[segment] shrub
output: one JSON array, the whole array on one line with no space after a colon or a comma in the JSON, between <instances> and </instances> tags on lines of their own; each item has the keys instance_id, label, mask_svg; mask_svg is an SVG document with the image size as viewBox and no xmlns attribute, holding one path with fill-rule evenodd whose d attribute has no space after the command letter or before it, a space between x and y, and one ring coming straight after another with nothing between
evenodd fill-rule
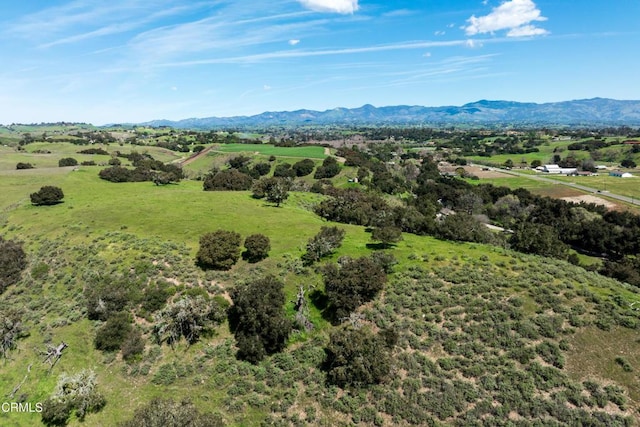
<instances>
[{"instance_id":1,"label":"shrub","mask_svg":"<svg viewBox=\"0 0 640 427\"><path fill-rule=\"evenodd\" d=\"M88 413L97 412L104 407L106 402L103 396L96 391L96 374L91 370L83 370L77 374L70 376L66 374L60 375L54 393L43 403L42 420L45 425L65 425L68 418L74 410L78 419L82 421Z\"/></svg>"},{"instance_id":2,"label":"shrub","mask_svg":"<svg viewBox=\"0 0 640 427\"><path fill-rule=\"evenodd\" d=\"M313 170L315 168L315 164L312 160L308 159L304 159L293 164L292 169L294 170L297 177L301 177L309 175Z\"/></svg>"},{"instance_id":3,"label":"shrub","mask_svg":"<svg viewBox=\"0 0 640 427\"><path fill-rule=\"evenodd\" d=\"M265 198L268 202L275 203L277 207L288 198L290 185L289 181L283 178L278 178L273 177L269 178L262 178L254 184L252 189L253 193L253 197L258 199Z\"/></svg>"},{"instance_id":4,"label":"shrub","mask_svg":"<svg viewBox=\"0 0 640 427\"><path fill-rule=\"evenodd\" d=\"M346 317L362 304L372 300L379 291L383 288L387 278L381 266L368 257L363 257L356 259L346 258L342 260L339 268L335 263L324 268L323 275L326 295L335 319L338 320Z\"/></svg>"},{"instance_id":5,"label":"shrub","mask_svg":"<svg viewBox=\"0 0 640 427\"><path fill-rule=\"evenodd\" d=\"M184 400L179 402L169 399L155 398L143 406L137 408L132 418L125 422L118 425L120 427L224 427L225 423L219 415L211 413L201 413L189 400Z\"/></svg>"},{"instance_id":6,"label":"shrub","mask_svg":"<svg viewBox=\"0 0 640 427\"><path fill-rule=\"evenodd\" d=\"M0 235L0 295L9 286L14 284L20 280L21 274L27 264L26 255L21 244L12 240L6 240Z\"/></svg>"},{"instance_id":7,"label":"shrub","mask_svg":"<svg viewBox=\"0 0 640 427\"><path fill-rule=\"evenodd\" d=\"M28 333L22 322L22 313L15 309L5 309L0 312L0 356L6 358L9 351L15 349L17 340L28 335Z\"/></svg>"},{"instance_id":8,"label":"shrub","mask_svg":"<svg viewBox=\"0 0 640 427\"><path fill-rule=\"evenodd\" d=\"M303 256L303 261L308 264L318 261L322 258L331 254L340 246L346 233L344 229L333 226L331 227L322 226L318 234L317 234L308 241L307 246L307 251Z\"/></svg>"},{"instance_id":9,"label":"shrub","mask_svg":"<svg viewBox=\"0 0 640 427\"><path fill-rule=\"evenodd\" d=\"M253 181L251 177L248 175L235 169L228 169L206 177L203 184L204 191L242 191L250 189Z\"/></svg>"},{"instance_id":10,"label":"shrub","mask_svg":"<svg viewBox=\"0 0 640 427\"><path fill-rule=\"evenodd\" d=\"M267 277L250 282L243 286L236 287L231 294L233 305L228 309L228 314L230 326L235 335L239 358L255 363L261 360L267 355L281 351L286 346L286 341L292 329L292 321L288 318L284 309L285 297L283 289L284 284L271 275Z\"/></svg>"},{"instance_id":11,"label":"shrub","mask_svg":"<svg viewBox=\"0 0 640 427\"><path fill-rule=\"evenodd\" d=\"M283 164L278 164L275 168L273 175L273 177L290 178L292 178L296 176L296 172L293 168L292 170L291 164L287 163L281 163Z\"/></svg>"},{"instance_id":12,"label":"shrub","mask_svg":"<svg viewBox=\"0 0 640 427\"><path fill-rule=\"evenodd\" d=\"M258 176L262 176L267 175L270 171L272 166L268 163L262 162L254 165L252 169Z\"/></svg>"},{"instance_id":13,"label":"shrub","mask_svg":"<svg viewBox=\"0 0 640 427\"><path fill-rule=\"evenodd\" d=\"M58 163L59 167L76 166L78 165L78 163L76 159L70 157L68 158L64 158L60 159Z\"/></svg>"},{"instance_id":14,"label":"shrub","mask_svg":"<svg viewBox=\"0 0 640 427\"><path fill-rule=\"evenodd\" d=\"M32 164L28 163L19 162L16 164L16 168L17 170L30 169L34 168L34 166Z\"/></svg>"},{"instance_id":15,"label":"shrub","mask_svg":"<svg viewBox=\"0 0 640 427\"><path fill-rule=\"evenodd\" d=\"M126 279L110 277L106 276L90 281L86 286L84 290L84 294L87 305L87 315L90 320L101 320L105 321L115 313L123 310L130 303L132 296L131 284Z\"/></svg>"},{"instance_id":16,"label":"shrub","mask_svg":"<svg viewBox=\"0 0 640 427\"><path fill-rule=\"evenodd\" d=\"M221 323L224 318L224 309L214 300L206 300L201 296L194 297L186 296L181 299L169 305L155 315L154 335L158 343L167 343L172 345L183 337L191 344L197 342L203 334L208 333L214 325Z\"/></svg>"},{"instance_id":17,"label":"shrub","mask_svg":"<svg viewBox=\"0 0 640 427\"><path fill-rule=\"evenodd\" d=\"M133 360L137 358L144 352L145 344L142 334L139 328L135 327L131 329L131 330L124 341L122 343L121 348L122 356L125 361L129 361Z\"/></svg>"},{"instance_id":18,"label":"shrub","mask_svg":"<svg viewBox=\"0 0 640 427\"><path fill-rule=\"evenodd\" d=\"M214 232L204 234L200 239L200 247L197 253L196 258L198 265L206 269L228 270L236 263L240 256L241 237L239 233L225 230L218 230Z\"/></svg>"},{"instance_id":19,"label":"shrub","mask_svg":"<svg viewBox=\"0 0 640 427\"><path fill-rule=\"evenodd\" d=\"M248 236L245 240L244 245L246 249L242 256L250 262L256 262L261 260L267 257L270 249L270 241L268 237L262 234L255 234Z\"/></svg>"},{"instance_id":20,"label":"shrub","mask_svg":"<svg viewBox=\"0 0 640 427\"><path fill-rule=\"evenodd\" d=\"M326 157L321 166L317 168L313 178L318 179L331 178L337 175L340 171L340 167L337 161L334 157Z\"/></svg>"},{"instance_id":21,"label":"shrub","mask_svg":"<svg viewBox=\"0 0 640 427\"><path fill-rule=\"evenodd\" d=\"M96 349L106 351L112 351L120 349L125 340L129 335L132 329L131 322L128 313L120 312L110 316L102 327L97 331L94 343Z\"/></svg>"},{"instance_id":22,"label":"shrub","mask_svg":"<svg viewBox=\"0 0 640 427\"><path fill-rule=\"evenodd\" d=\"M370 328L366 327L355 329L349 327L335 330L330 335L330 341L325 350L326 355L324 367L327 372L327 382L343 387L362 387L380 382L388 375L391 365L390 349L384 337L373 333Z\"/></svg>"},{"instance_id":23,"label":"shrub","mask_svg":"<svg viewBox=\"0 0 640 427\"><path fill-rule=\"evenodd\" d=\"M30 195L31 203L36 206L43 205L52 205L60 203L64 197L64 193L59 187L51 186L42 186L38 192L33 193Z\"/></svg>"},{"instance_id":24,"label":"shrub","mask_svg":"<svg viewBox=\"0 0 640 427\"><path fill-rule=\"evenodd\" d=\"M382 246L386 248L402 240L402 229L392 226L385 226L381 227L375 227L371 235L372 240L381 242Z\"/></svg>"}]
</instances>

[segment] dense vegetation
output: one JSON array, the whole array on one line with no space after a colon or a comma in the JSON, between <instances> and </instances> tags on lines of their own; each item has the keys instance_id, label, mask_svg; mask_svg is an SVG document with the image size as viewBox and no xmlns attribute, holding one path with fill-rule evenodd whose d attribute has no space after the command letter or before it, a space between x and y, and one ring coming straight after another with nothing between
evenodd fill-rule
<instances>
[{"instance_id":1,"label":"dense vegetation","mask_svg":"<svg viewBox=\"0 0 640 427\"><path fill-rule=\"evenodd\" d=\"M522 189L510 189L443 173L439 163L466 165L459 152L413 152L390 139L429 138L439 147L500 145L512 151L545 147L543 132L512 135L423 129L351 129L384 142L343 147L323 161L246 151L239 153L209 152L187 164L167 164L123 145L144 145L185 153L203 145L257 141L234 132L181 132L163 130L127 132L117 153L107 147L107 131L83 131L65 136L78 142L104 133L99 146L77 153L109 167L102 171L89 165L43 178L34 171L19 171L25 187L2 187L9 198L0 215L0 268L3 292L0 296L1 380L11 401L44 402L42 414L0 414L0 423L32 424L139 425L536 425L632 425L638 417L640 353L637 336L640 320L638 241L640 218L632 212L550 198ZM49 182L64 186L67 203L40 209L23 202L27 193ZM568 151L617 149L611 136L590 135ZM116 186L103 180L143 176L161 185L160 174L176 172L171 186L157 187L145 181ZM280 150L295 146L304 133L279 129L272 134ZM57 142L36 134L24 138L23 151L43 146L55 151ZM191 165L207 160L207 167L197 170Z\"/></svg>"}]
</instances>

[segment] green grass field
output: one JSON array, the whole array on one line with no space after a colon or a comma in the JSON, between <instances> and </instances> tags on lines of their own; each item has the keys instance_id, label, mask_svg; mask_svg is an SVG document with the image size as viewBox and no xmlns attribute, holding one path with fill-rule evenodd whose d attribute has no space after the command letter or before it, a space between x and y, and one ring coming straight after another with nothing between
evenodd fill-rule
<instances>
[{"instance_id":1,"label":"green grass field","mask_svg":"<svg viewBox=\"0 0 640 427\"><path fill-rule=\"evenodd\" d=\"M214 150L224 153L255 153L267 156L273 155L279 157L305 158L316 159L323 159L325 156L323 147L315 146L289 147L279 147L267 144L221 144Z\"/></svg>"}]
</instances>

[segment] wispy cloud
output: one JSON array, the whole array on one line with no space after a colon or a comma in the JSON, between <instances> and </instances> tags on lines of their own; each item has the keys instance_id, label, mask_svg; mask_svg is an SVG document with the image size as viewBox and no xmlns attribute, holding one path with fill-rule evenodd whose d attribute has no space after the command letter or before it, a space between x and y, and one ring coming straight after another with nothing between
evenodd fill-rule
<instances>
[{"instance_id":1,"label":"wispy cloud","mask_svg":"<svg viewBox=\"0 0 640 427\"><path fill-rule=\"evenodd\" d=\"M532 22L546 21L548 19L542 16L541 12L532 0L508 0L503 2L500 6L493 8L492 12L487 15L478 17L472 16L466 21L470 24L464 28L467 35L485 34L503 30L508 30L507 37L518 37L549 34L547 30L534 26Z\"/></svg>"},{"instance_id":2,"label":"wispy cloud","mask_svg":"<svg viewBox=\"0 0 640 427\"><path fill-rule=\"evenodd\" d=\"M4 32L18 37L37 40L42 39L55 39L42 45L46 47L84 40L91 38L125 32L150 22L192 11L205 7L209 3L195 2L175 6L171 0L114 0L106 2L98 1L85 1L77 0L63 5L48 8L22 18L6 27Z\"/></svg>"},{"instance_id":3,"label":"wispy cloud","mask_svg":"<svg viewBox=\"0 0 640 427\"><path fill-rule=\"evenodd\" d=\"M300 43L300 40L298 39L290 39L288 42L289 45L294 46Z\"/></svg>"},{"instance_id":4,"label":"wispy cloud","mask_svg":"<svg viewBox=\"0 0 640 427\"><path fill-rule=\"evenodd\" d=\"M352 14L359 9L358 0L298 0L304 7L314 11L323 12L327 12L343 14Z\"/></svg>"}]
</instances>

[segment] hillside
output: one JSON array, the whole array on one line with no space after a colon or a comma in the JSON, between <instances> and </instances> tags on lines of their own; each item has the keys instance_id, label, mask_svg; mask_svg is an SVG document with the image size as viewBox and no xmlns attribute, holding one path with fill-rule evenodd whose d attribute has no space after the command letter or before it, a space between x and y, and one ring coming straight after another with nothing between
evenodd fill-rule
<instances>
[{"instance_id":1,"label":"hillside","mask_svg":"<svg viewBox=\"0 0 640 427\"><path fill-rule=\"evenodd\" d=\"M299 263L307 241L324 225L335 225L347 231L341 248L325 262L335 262L340 256L369 256L378 250L363 226L327 223L309 209L324 196L296 191L280 208L251 197L249 192L204 192L200 181L187 181L160 187L149 182L116 184L98 179L96 167L81 167L76 171L57 167L55 175L41 169L1 172L2 213L1 232L5 238L22 240L29 260L22 280L0 295L0 307L22 308L27 334L0 367L0 387L6 396L21 383L16 399L34 403L44 401L53 391L60 373L94 369L98 388L107 402L102 410L86 416L82 424L73 416L69 425L103 426L125 421L154 397L190 398L201 412L217 412L228 425L498 425L507 421L522 425L532 422L605 425L632 425L640 413L640 343L638 336L640 294L632 287L567 263L483 244L457 243L404 233L404 239L389 250L398 261L382 294L361 308L361 326L379 330L391 327L397 332L390 372L381 383L362 389L341 388L327 383L323 363L330 332L339 329L324 318L322 302L311 291L324 289L319 270ZM186 294L228 299L232 289L271 272L285 282L286 312L293 316L293 303L300 284L307 288L312 331L291 334L286 349L254 365L236 359L235 341L225 321L191 347L183 340L172 346L153 343L153 315L135 308L137 326L142 330L146 345L140 357L126 363L120 353L95 350L94 339L105 322L87 319L86 289L106 281L118 286L124 283L143 295L152 286L168 282L176 298ZM242 260L228 272L204 271L193 264L200 235L218 228L233 230L244 236L260 231L271 239L269 258L254 265ZM27 195L45 184L59 185L65 192L64 204L41 207L29 205ZM31 426L40 423L40 413L0 413L0 425ZM40 351L61 342L69 344L60 361L50 369Z\"/></svg>"},{"instance_id":2,"label":"hillside","mask_svg":"<svg viewBox=\"0 0 640 427\"><path fill-rule=\"evenodd\" d=\"M573 126L580 127L597 126L640 125L640 101L624 101L599 98L538 104L507 101L493 101L483 100L459 106L426 107L422 106L393 106L375 107L369 104L358 108L337 108L324 111L304 110L273 112L265 112L257 115L249 116L194 118L179 120L157 120L141 124L147 126L167 126L185 129L207 129L221 127L303 125L415 125L438 126L463 125L480 126Z\"/></svg>"}]
</instances>

